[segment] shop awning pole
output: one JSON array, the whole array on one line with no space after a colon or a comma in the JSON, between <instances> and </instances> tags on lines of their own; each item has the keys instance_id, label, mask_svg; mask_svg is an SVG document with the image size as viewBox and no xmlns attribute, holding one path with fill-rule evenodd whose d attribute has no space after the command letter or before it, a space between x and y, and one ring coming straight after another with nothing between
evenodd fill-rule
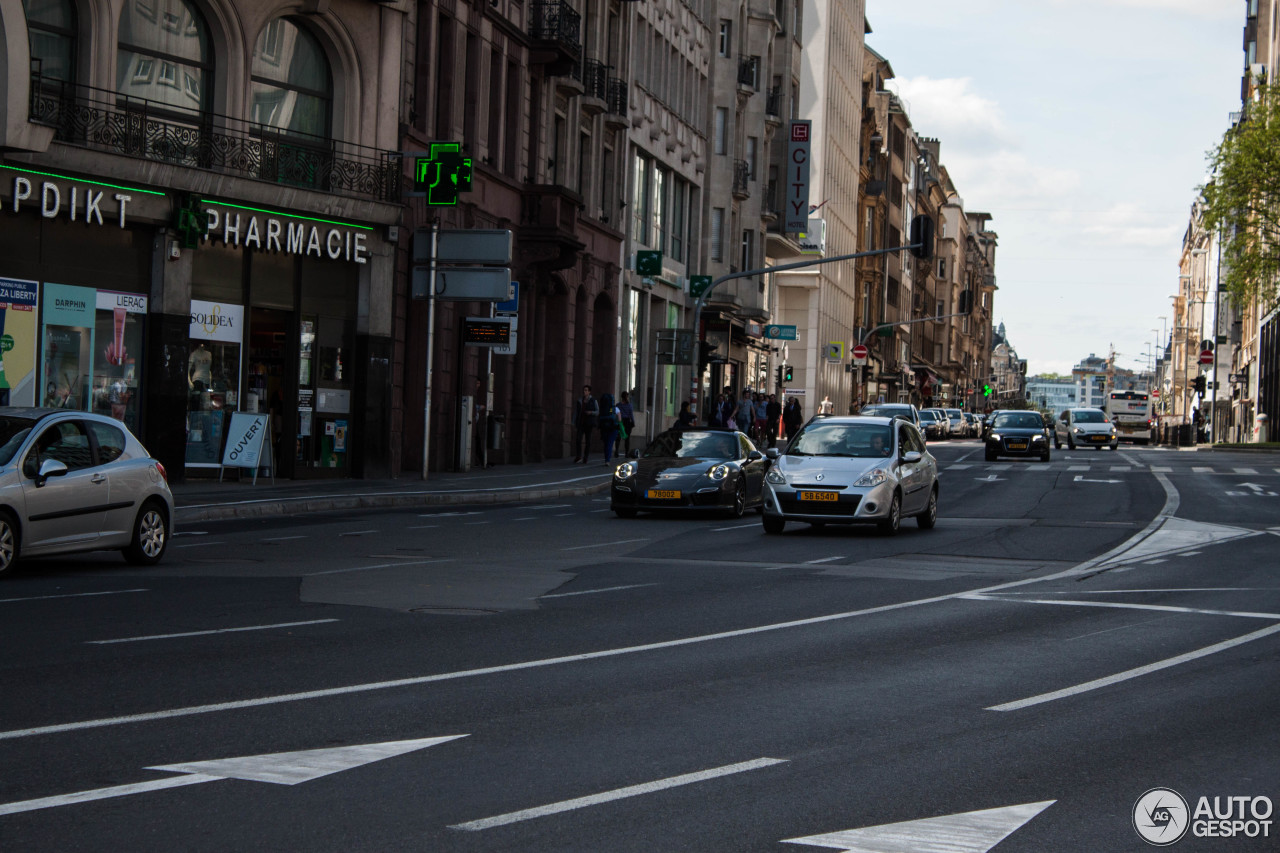
<instances>
[{"instance_id":1,"label":"shop awning pole","mask_svg":"<svg viewBox=\"0 0 1280 853\"><path fill-rule=\"evenodd\" d=\"M422 460L422 481L428 480L432 380L435 306L436 300L436 281L439 226L438 221L432 224L430 261L429 262L428 326L426 340L424 416L423 425Z\"/></svg>"}]
</instances>

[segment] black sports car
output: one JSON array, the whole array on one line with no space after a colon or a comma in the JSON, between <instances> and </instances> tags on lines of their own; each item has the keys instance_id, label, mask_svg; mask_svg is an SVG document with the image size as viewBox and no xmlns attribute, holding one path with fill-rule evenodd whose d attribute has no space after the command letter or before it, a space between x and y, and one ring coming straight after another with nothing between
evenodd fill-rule
<instances>
[{"instance_id":1,"label":"black sports car","mask_svg":"<svg viewBox=\"0 0 1280 853\"><path fill-rule=\"evenodd\" d=\"M701 428L669 430L657 436L643 452L638 451L616 467L611 488L611 508L620 518L634 517L639 510L700 509L723 509L732 517L741 517L747 508L762 506L763 479L769 463L745 434L734 430Z\"/></svg>"},{"instance_id":2,"label":"black sports car","mask_svg":"<svg viewBox=\"0 0 1280 853\"><path fill-rule=\"evenodd\" d=\"M1000 456L1034 456L1048 462L1051 454L1048 433L1042 417L1037 411L1011 411L998 411L993 414L985 439L985 457L987 461L994 461Z\"/></svg>"}]
</instances>

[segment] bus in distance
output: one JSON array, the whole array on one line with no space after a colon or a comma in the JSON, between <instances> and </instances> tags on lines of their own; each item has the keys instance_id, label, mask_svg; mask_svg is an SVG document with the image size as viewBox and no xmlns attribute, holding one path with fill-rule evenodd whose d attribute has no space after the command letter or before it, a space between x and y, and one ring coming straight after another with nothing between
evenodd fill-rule
<instances>
[{"instance_id":1,"label":"bus in distance","mask_svg":"<svg viewBox=\"0 0 1280 853\"><path fill-rule=\"evenodd\" d=\"M1150 395L1146 392L1138 391L1116 391L1109 394L1105 410L1108 417L1115 426L1120 439L1146 445L1150 443L1153 425Z\"/></svg>"}]
</instances>

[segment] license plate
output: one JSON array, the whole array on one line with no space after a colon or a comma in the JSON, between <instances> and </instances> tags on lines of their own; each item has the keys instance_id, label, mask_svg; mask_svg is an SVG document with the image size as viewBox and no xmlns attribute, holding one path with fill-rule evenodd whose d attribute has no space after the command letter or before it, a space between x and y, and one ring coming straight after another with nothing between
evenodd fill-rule
<instances>
[{"instance_id":1,"label":"license plate","mask_svg":"<svg viewBox=\"0 0 1280 853\"><path fill-rule=\"evenodd\" d=\"M835 492L816 492L802 491L798 493L798 500L805 501L823 501L834 502L838 501L838 494Z\"/></svg>"},{"instance_id":2,"label":"license plate","mask_svg":"<svg viewBox=\"0 0 1280 853\"><path fill-rule=\"evenodd\" d=\"M663 490L651 489L646 492L649 499L681 499L681 492L678 490Z\"/></svg>"},{"instance_id":3,"label":"license plate","mask_svg":"<svg viewBox=\"0 0 1280 853\"><path fill-rule=\"evenodd\" d=\"M1108 440L1106 436L1097 435L1090 437L1090 440L1096 443L1102 443Z\"/></svg>"},{"instance_id":4,"label":"license plate","mask_svg":"<svg viewBox=\"0 0 1280 853\"><path fill-rule=\"evenodd\" d=\"M1011 442L1007 443L1010 450L1024 450L1027 448L1027 444L1024 442Z\"/></svg>"}]
</instances>

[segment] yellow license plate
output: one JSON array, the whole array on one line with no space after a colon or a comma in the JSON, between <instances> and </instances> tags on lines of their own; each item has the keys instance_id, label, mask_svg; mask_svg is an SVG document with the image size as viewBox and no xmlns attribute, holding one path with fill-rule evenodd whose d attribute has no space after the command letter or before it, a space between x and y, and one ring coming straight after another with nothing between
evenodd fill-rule
<instances>
[{"instance_id":1,"label":"yellow license plate","mask_svg":"<svg viewBox=\"0 0 1280 853\"><path fill-rule=\"evenodd\" d=\"M1008 447L1013 450L1023 450L1027 448L1027 444L1024 442L1009 442Z\"/></svg>"},{"instance_id":2,"label":"yellow license plate","mask_svg":"<svg viewBox=\"0 0 1280 853\"><path fill-rule=\"evenodd\" d=\"M678 490L663 490L651 489L646 492L649 499L681 499L681 492Z\"/></svg>"},{"instance_id":3,"label":"yellow license plate","mask_svg":"<svg viewBox=\"0 0 1280 853\"><path fill-rule=\"evenodd\" d=\"M802 491L798 493L798 500L805 501L823 501L834 502L838 501L838 494L834 492L818 492Z\"/></svg>"},{"instance_id":4,"label":"yellow license plate","mask_svg":"<svg viewBox=\"0 0 1280 853\"><path fill-rule=\"evenodd\" d=\"M1108 440L1106 436L1097 435L1090 438L1091 441L1100 443Z\"/></svg>"}]
</instances>

